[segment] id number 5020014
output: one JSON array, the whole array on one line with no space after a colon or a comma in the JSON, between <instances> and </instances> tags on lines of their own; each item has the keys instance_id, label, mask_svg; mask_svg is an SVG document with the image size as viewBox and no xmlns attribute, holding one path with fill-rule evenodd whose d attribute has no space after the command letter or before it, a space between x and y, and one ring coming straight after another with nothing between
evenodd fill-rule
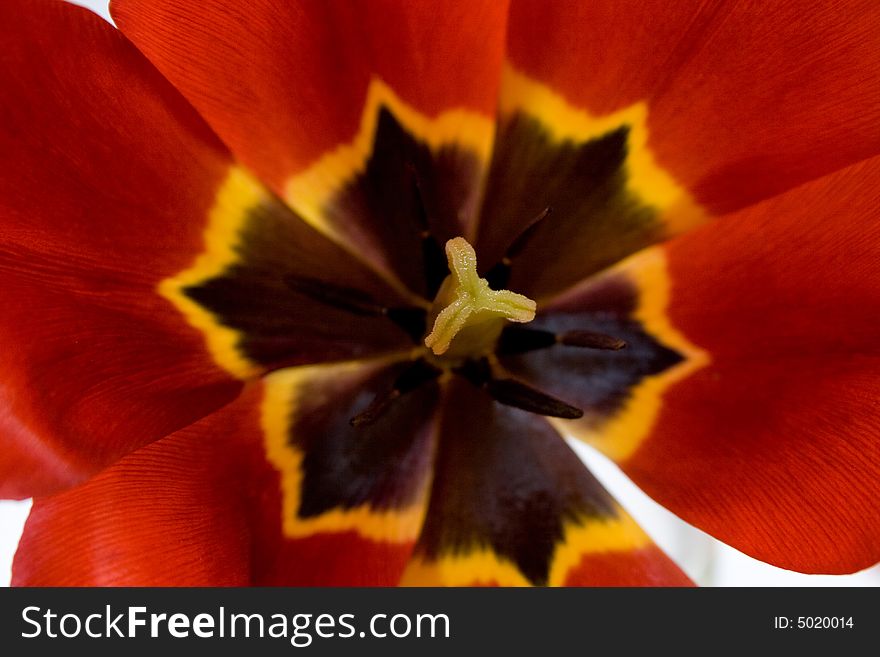
<instances>
[{"instance_id":1,"label":"id number 5020014","mask_svg":"<svg viewBox=\"0 0 880 657\"><path fill-rule=\"evenodd\" d=\"M853 617L839 616L802 616L794 617L776 616L774 619L774 629L852 629L854 625Z\"/></svg>"}]
</instances>

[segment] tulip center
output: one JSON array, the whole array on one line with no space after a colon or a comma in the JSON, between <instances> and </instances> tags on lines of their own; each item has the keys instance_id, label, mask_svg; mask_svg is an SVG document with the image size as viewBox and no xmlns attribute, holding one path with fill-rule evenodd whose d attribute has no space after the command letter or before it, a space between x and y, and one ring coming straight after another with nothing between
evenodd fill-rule
<instances>
[{"instance_id":1,"label":"tulip center","mask_svg":"<svg viewBox=\"0 0 880 657\"><path fill-rule=\"evenodd\" d=\"M493 290L486 279L478 276L476 254L472 246L461 236L448 241L445 248L450 274L442 283L434 300L428 319L429 325L434 325L431 331L424 339L424 344L431 349L435 356L442 356L444 361L454 361L485 356L493 352L499 337L507 322L524 323L532 321L535 317L536 303L527 297L508 290Z\"/></svg>"}]
</instances>

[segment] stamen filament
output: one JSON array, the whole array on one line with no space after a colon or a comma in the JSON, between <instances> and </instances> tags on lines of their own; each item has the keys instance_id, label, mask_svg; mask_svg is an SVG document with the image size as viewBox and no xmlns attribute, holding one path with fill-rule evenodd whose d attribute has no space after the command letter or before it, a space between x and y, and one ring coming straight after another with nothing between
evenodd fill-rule
<instances>
[{"instance_id":1,"label":"stamen filament","mask_svg":"<svg viewBox=\"0 0 880 657\"><path fill-rule=\"evenodd\" d=\"M420 229L421 246L425 272L425 283L428 296L433 297L437 292L447 274L446 264L442 249L432 233L421 181L415 165L411 163L409 169L412 180L412 189L416 204L416 216Z\"/></svg>"},{"instance_id":2,"label":"stamen filament","mask_svg":"<svg viewBox=\"0 0 880 657\"><path fill-rule=\"evenodd\" d=\"M426 324L426 312L423 308L407 307L386 307L362 291L303 276L287 276L284 280L291 290L320 303L361 316L385 316L409 335L417 343L421 340Z\"/></svg>"},{"instance_id":3,"label":"stamen filament","mask_svg":"<svg viewBox=\"0 0 880 657\"><path fill-rule=\"evenodd\" d=\"M284 279L290 289L314 300L358 315L367 316L376 316L384 314L386 309L368 295L356 289L337 285L324 281L307 277L290 275Z\"/></svg>"},{"instance_id":4,"label":"stamen filament","mask_svg":"<svg viewBox=\"0 0 880 657\"><path fill-rule=\"evenodd\" d=\"M511 244L500 261L488 271L485 277L493 289L500 289L506 287L510 278L512 262L525 248L535 233L537 228L548 216L551 212L552 207L548 206L531 220Z\"/></svg>"},{"instance_id":5,"label":"stamen filament","mask_svg":"<svg viewBox=\"0 0 880 657\"><path fill-rule=\"evenodd\" d=\"M350 419L350 425L354 427L366 426L374 423L388 412L399 398L418 389L423 385L437 378L442 374L441 370L429 364L423 358L413 362L397 376L391 388L385 392L377 395L365 409Z\"/></svg>"}]
</instances>

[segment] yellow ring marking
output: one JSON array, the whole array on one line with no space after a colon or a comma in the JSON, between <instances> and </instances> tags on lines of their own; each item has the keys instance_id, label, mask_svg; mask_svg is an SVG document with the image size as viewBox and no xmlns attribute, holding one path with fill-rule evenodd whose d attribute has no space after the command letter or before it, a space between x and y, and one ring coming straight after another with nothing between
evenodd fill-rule
<instances>
[{"instance_id":1,"label":"yellow ring marking","mask_svg":"<svg viewBox=\"0 0 880 657\"><path fill-rule=\"evenodd\" d=\"M371 509L368 504L352 509L335 509L314 517L302 518L298 515L303 474L301 469L304 453L289 443L291 427L296 421L296 414L305 393L316 394L311 384L338 379L361 371L365 373L406 356L400 354L373 359L324 365L298 367L276 371L266 376L261 415L267 458L281 474L282 501L282 527L285 537L302 538L318 533L354 531L365 538L378 541L405 542L415 540L423 522L430 477L426 478L421 501L406 509L393 511ZM329 398L320 402L332 402Z\"/></svg>"},{"instance_id":2,"label":"yellow ring marking","mask_svg":"<svg viewBox=\"0 0 880 657\"><path fill-rule=\"evenodd\" d=\"M240 167L233 166L218 191L214 205L209 213L207 225L204 232L205 249L189 268L160 282L157 289L160 295L169 300L184 316L190 325L201 331L205 338L209 352L217 364L237 378L245 380L256 377L263 372L263 368L245 357L237 346L243 334L222 324L220 318L186 295L185 288L198 285L221 275L232 265L240 260L236 250L240 237L240 232L250 210L268 200L268 193L256 179Z\"/></svg>"},{"instance_id":3,"label":"yellow ring marking","mask_svg":"<svg viewBox=\"0 0 880 657\"><path fill-rule=\"evenodd\" d=\"M533 585L511 560L499 555L486 546L457 555L444 555L434 561L421 556L415 556L408 565L401 579L401 586L467 586L477 584L494 584L512 587L527 587ZM640 549L651 544L651 540L632 518L619 509L619 516L602 519L590 518L584 519L583 524L567 523L564 529L564 539L557 547L551 559L548 586L563 586L570 571L579 565L584 555L626 551Z\"/></svg>"},{"instance_id":4,"label":"yellow ring marking","mask_svg":"<svg viewBox=\"0 0 880 657\"><path fill-rule=\"evenodd\" d=\"M359 129L353 141L325 154L306 170L292 177L286 185L285 197L314 228L337 240L345 240L324 217L324 206L340 192L348 182L364 171L374 148L374 139L380 111L385 106L408 132L435 152L445 146L459 145L475 153L483 163L488 162L494 136L494 123L487 117L471 110L455 109L444 112L433 118L426 116L404 101L381 79L373 78L370 83Z\"/></svg>"},{"instance_id":5,"label":"yellow ring marking","mask_svg":"<svg viewBox=\"0 0 880 657\"><path fill-rule=\"evenodd\" d=\"M618 507L618 517L603 519L589 518L581 525L570 523L565 527L565 538L555 552L548 579L549 586L563 586L569 573L578 566L585 555L605 553L623 552L640 549L652 544L651 540L632 518Z\"/></svg>"},{"instance_id":6,"label":"yellow ring marking","mask_svg":"<svg viewBox=\"0 0 880 657\"><path fill-rule=\"evenodd\" d=\"M321 157L306 170L291 177L285 185L285 199L307 222L343 248L363 259L362 248L352 242L352 236L345 234L325 216L325 208L351 180L364 171L374 148L374 140L381 108L386 107L410 135L425 144L435 153L448 146L459 146L477 155L485 172L494 139L494 121L478 112L459 108L446 111L433 118L423 114L403 100L382 80L378 77L371 79L359 128L352 142L341 145ZM413 296L391 271L387 263L369 263L375 272L400 293L409 297ZM474 194L482 193L479 187Z\"/></svg>"},{"instance_id":7,"label":"yellow ring marking","mask_svg":"<svg viewBox=\"0 0 880 657\"><path fill-rule=\"evenodd\" d=\"M663 246L649 248L631 256L610 270L607 275L614 276L622 273L635 284L639 292L638 305L633 317L642 324L645 331L663 345L679 353L684 358L681 362L660 373L647 376L631 389L623 408L612 417L598 426L592 427L584 423L550 419L559 432L575 437L594 446L611 459L621 463L631 457L653 428L661 409L665 392L673 385L709 364L711 360L708 352L695 345L671 324L667 314L670 296L670 283Z\"/></svg>"},{"instance_id":8,"label":"yellow ring marking","mask_svg":"<svg viewBox=\"0 0 880 657\"><path fill-rule=\"evenodd\" d=\"M506 63L503 72L499 108L502 115L520 112L537 118L554 141L582 143L599 137L625 125L629 127L627 160L625 166L628 173L626 186L644 202L657 210L661 222L669 236L683 232L706 221L707 215L690 194L659 166L649 147L649 136L647 126L648 108L644 101L605 116L594 116L572 105L560 94L541 83L514 69L510 63Z\"/></svg>"}]
</instances>

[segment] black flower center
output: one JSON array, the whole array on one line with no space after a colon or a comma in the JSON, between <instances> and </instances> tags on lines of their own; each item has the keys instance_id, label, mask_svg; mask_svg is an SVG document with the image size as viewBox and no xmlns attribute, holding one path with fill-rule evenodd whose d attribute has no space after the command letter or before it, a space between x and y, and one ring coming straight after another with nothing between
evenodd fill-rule
<instances>
[{"instance_id":1,"label":"black flower center","mask_svg":"<svg viewBox=\"0 0 880 657\"><path fill-rule=\"evenodd\" d=\"M397 377L390 389L376 396L366 408L351 419L352 427L373 424L402 396L441 376L457 375L486 392L498 402L541 415L570 419L582 417L584 411L504 374L495 353L521 353L555 346L587 348L618 351L627 345L623 340L594 331L570 330L560 334L507 326L505 322L529 322L535 317L535 303L524 296L505 290L491 289L486 279L478 276L475 251L462 237L447 242L448 267L439 269L436 259L426 259L426 280L441 280L430 314L416 307L389 308L356 289L330 285L310 278L288 277L287 282L291 289L315 301L356 315L386 318L405 331L415 342L429 348ZM510 271L513 259L532 231L533 223L515 241L500 263L490 270L502 274ZM425 221L422 232L423 244L436 244ZM427 324L433 325L433 329L422 338ZM547 216L544 211L538 221Z\"/></svg>"},{"instance_id":2,"label":"black flower center","mask_svg":"<svg viewBox=\"0 0 880 657\"><path fill-rule=\"evenodd\" d=\"M478 214L470 182L477 177L478 161L473 152L452 145L432 149L408 131L388 109L379 109L371 155L364 166L326 202L322 210L331 224L349 228L355 242L363 234L366 251L381 243L387 269L408 287L411 296L383 293L374 274L349 262L349 274L326 266L325 260L339 259L328 245L318 252L303 231L311 230L275 198L252 208L239 229L236 261L221 274L183 288L185 295L213 314L218 324L236 331L241 355L266 371L302 364L355 359L372 354L406 351L409 343L411 363L390 386L350 420L356 427L373 423L401 398L439 377L461 377L502 403L548 417L579 418L588 406L571 404L563 390L551 395L557 377L544 369L556 362L578 360L571 352L606 353L582 358L585 378L599 378L596 398L624 399L628 385L675 362L679 355L662 350L623 309L581 313L565 319L541 316L529 327L493 317L453 333L451 343L439 351L431 341L438 319L455 295L443 288L451 273L443 247L465 232L466 216ZM560 290L612 261L611 256L593 257L607 227L616 222L627 251L637 236L654 230L654 212L627 191L625 166L629 131L626 125L585 143L551 142L537 120L516 115L501 122L476 232L481 255L491 259L478 277L488 292L530 290L540 300L547 290ZM525 162L532 168L541 162L540 175L513 175ZM558 270L553 285L545 285L548 272ZM584 253L583 258L556 257L569 252ZM614 356L629 343L631 355ZM500 213L521 217L505 222ZM575 185L562 185L561 179L571 178Z\"/></svg>"}]
</instances>

